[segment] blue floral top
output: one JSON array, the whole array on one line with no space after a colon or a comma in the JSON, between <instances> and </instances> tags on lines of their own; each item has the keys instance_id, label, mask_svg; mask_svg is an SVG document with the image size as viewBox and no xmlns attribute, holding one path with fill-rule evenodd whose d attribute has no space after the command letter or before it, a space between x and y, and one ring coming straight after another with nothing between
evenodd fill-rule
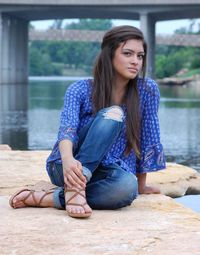
<instances>
[{"instance_id":1,"label":"blue floral top","mask_svg":"<svg viewBox=\"0 0 200 255\"><path fill-rule=\"evenodd\" d=\"M147 78L144 82L140 77L137 82L140 101L141 120L142 118L141 127L141 157L138 161L133 149L127 157L124 153L127 143L125 127L108 152L104 157L101 163L106 166L113 163L119 164L122 168L135 174L160 170L165 168L165 159L162 145L160 142L160 133L158 115L158 111L160 95L158 87L155 81ZM60 125L57 141L50 155L47 160L47 172L49 169L50 163L53 162L61 163L61 157L58 145L61 140L68 139L72 141L75 148L77 144L79 131L95 116L92 113L92 106L91 95L92 89L91 84L91 80L81 80L70 85L66 92L64 102L64 107L61 114ZM122 106L124 111L126 117L126 107Z\"/></svg>"}]
</instances>

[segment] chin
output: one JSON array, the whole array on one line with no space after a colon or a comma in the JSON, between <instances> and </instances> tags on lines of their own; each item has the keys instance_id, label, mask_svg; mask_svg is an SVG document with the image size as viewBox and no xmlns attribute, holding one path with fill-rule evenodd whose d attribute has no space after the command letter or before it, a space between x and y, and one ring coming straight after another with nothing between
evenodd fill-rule
<instances>
[{"instance_id":1,"label":"chin","mask_svg":"<svg viewBox=\"0 0 200 255\"><path fill-rule=\"evenodd\" d=\"M135 79L136 78L138 74L133 74L135 75L132 75L128 78L131 79Z\"/></svg>"},{"instance_id":2,"label":"chin","mask_svg":"<svg viewBox=\"0 0 200 255\"><path fill-rule=\"evenodd\" d=\"M130 74L131 73L128 74L123 76L123 80L124 79L128 81L134 79L138 76L138 73L136 73L132 74L134 73Z\"/></svg>"}]
</instances>

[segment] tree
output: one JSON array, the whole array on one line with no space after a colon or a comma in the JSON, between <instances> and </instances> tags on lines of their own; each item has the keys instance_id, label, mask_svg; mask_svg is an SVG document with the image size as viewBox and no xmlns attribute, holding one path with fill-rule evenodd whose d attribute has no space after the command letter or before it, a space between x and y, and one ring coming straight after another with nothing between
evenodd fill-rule
<instances>
[{"instance_id":1,"label":"tree","mask_svg":"<svg viewBox=\"0 0 200 255\"><path fill-rule=\"evenodd\" d=\"M54 20L53 24L48 28L53 29L60 29L58 30L62 29L63 21L65 20L61 19L57 19L55 20Z\"/></svg>"},{"instance_id":2,"label":"tree","mask_svg":"<svg viewBox=\"0 0 200 255\"><path fill-rule=\"evenodd\" d=\"M30 75L54 75L61 74L66 67L72 69L82 69L87 72L88 75L91 75L92 71L92 67L100 48L100 44L97 42L60 42L54 41L48 42L42 41L35 41L30 44ZM77 22L74 22L65 26L65 29L76 29L99 30L109 30L112 26L112 21L108 19L81 19ZM62 28L63 20L55 20L51 27L59 29Z\"/></svg>"},{"instance_id":3,"label":"tree","mask_svg":"<svg viewBox=\"0 0 200 255\"><path fill-rule=\"evenodd\" d=\"M159 45L156 49L156 77L160 78L172 76L176 74L180 69L185 68L190 69L188 70L196 69L200 68L200 57L199 59L200 52L200 48L186 47L169 46L163 45ZM197 20L191 20L191 21L188 27L183 27L175 31L176 34L195 34L199 33L200 35L200 23L197 23ZM195 25L199 25L198 28L197 33L194 29ZM200 73L200 71L196 70L195 72Z\"/></svg>"},{"instance_id":4,"label":"tree","mask_svg":"<svg viewBox=\"0 0 200 255\"><path fill-rule=\"evenodd\" d=\"M176 30L175 29L175 34L200 34L200 21L199 23L197 19L191 19L189 24L188 27L182 27ZM196 32L195 30L195 25L197 28Z\"/></svg>"},{"instance_id":5,"label":"tree","mask_svg":"<svg viewBox=\"0 0 200 255\"><path fill-rule=\"evenodd\" d=\"M112 26L112 20L108 19L79 19L79 21L77 22L73 22L65 26L65 29L72 29L89 30L107 30L111 28Z\"/></svg>"},{"instance_id":6,"label":"tree","mask_svg":"<svg viewBox=\"0 0 200 255\"><path fill-rule=\"evenodd\" d=\"M30 60L29 65L29 75L36 76L55 75L61 75L62 73L60 69L53 64L48 53L49 52L42 52L41 48L39 51L36 47L30 47L30 51L29 56Z\"/></svg>"}]
</instances>

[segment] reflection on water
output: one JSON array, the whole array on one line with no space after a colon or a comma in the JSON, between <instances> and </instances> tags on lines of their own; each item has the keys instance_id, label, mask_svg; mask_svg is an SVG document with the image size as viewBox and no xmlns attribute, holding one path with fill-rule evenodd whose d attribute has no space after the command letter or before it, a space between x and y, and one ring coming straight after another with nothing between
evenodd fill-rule
<instances>
[{"instance_id":1,"label":"reflection on water","mask_svg":"<svg viewBox=\"0 0 200 255\"><path fill-rule=\"evenodd\" d=\"M19 111L14 111L10 112L6 111L7 112L0 112L0 144L8 144L14 149L20 149L24 150L28 148L28 123L27 112Z\"/></svg>"},{"instance_id":2,"label":"reflection on water","mask_svg":"<svg viewBox=\"0 0 200 255\"><path fill-rule=\"evenodd\" d=\"M163 107L162 103L159 111L161 130L161 136L162 140L165 150L166 155L168 155L168 160L173 161L180 162L184 164L196 164L200 170L200 160L199 156L200 148L200 140L199 136L200 124L200 108L167 108Z\"/></svg>"},{"instance_id":3,"label":"reflection on water","mask_svg":"<svg viewBox=\"0 0 200 255\"><path fill-rule=\"evenodd\" d=\"M184 87L178 86L172 87L164 86L160 87L161 96L161 100L159 112L160 121L161 129L161 136L165 151L168 160L190 166L200 171L200 139L199 135L200 125L200 86L196 85L192 86Z\"/></svg>"},{"instance_id":4,"label":"reflection on water","mask_svg":"<svg viewBox=\"0 0 200 255\"><path fill-rule=\"evenodd\" d=\"M0 128L1 139L0 143L7 143L14 149L29 149L33 150L38 149L51 149L56 139L59 122L60 109L62 108L64 95L67 87L71 82L67 81L31 81L29 85L29 109L27 113L21 112L17 112L1 113L1 130ZM164 146L167 157L167 160L188 165L200 171L200 138L199 134L200 126L200 86L182 87L170 87L165 86L160 87L161 99L159 113L161 129L161 139Z\"/></svg>"}]
</instances>

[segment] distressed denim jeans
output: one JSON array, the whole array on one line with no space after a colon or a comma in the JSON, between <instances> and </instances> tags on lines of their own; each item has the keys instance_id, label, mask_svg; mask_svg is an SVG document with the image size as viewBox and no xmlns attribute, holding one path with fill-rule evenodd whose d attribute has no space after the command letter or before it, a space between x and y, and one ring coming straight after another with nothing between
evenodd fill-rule
<instances>
[{"instance_id":1,"label":"distressed denim jeans","mask_svg":"<svg viewBox=\"0 0 200 255\"><path fill-rule=\"evenodd\" d=\"M137 179L135 175L122 169L119 165L115 163L104 167L101 163L103 158L111 147L121 131L124 124L124 114L122 109L118 106L112 106L103 109L98 112L93 120L88 123L79 133L79 142L77 148L74 152L74 157L82 163L83 169L83 173L86 177L87 181L86 190L86 196L87 202L92 209L115 209L130 205L137 196L138 192L138 188ZM54 205L58 208L65 208L64 189L64 182L62 164L52 163L50 168L49 175L52 183L58 186L54 193Z\"/></svg>"}]
</instances>

